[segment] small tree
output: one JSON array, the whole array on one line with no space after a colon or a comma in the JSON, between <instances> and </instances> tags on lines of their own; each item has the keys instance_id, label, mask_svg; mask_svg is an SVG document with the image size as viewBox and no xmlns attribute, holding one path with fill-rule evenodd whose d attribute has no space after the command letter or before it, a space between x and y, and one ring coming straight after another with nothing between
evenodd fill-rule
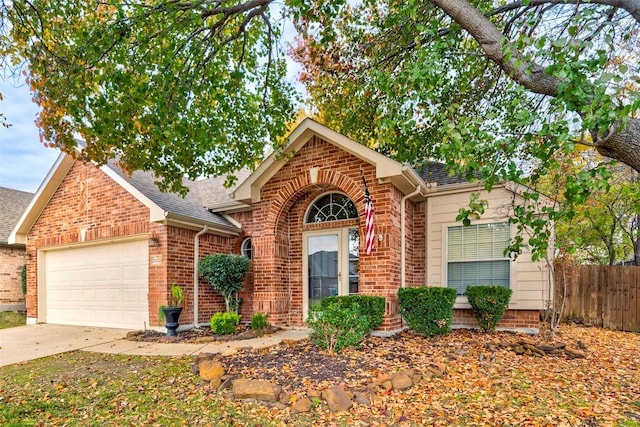
<instances>
[{"instance_id":1,"label":"small tree","mask_svg":"<svg viewBox=\"0 0 640 427\"><path fill-rule=\"evenodd\" d=\"M232 254L215 254L204 257L198 262L198 271L201 276L207 279L215 291L219 292L225 300L226 312L237 312L239 306L232 307L233 299L233 294L238 292L242 288L243 280L250 267L250 259L243 256Z\"/></svg>"}]
</instances>

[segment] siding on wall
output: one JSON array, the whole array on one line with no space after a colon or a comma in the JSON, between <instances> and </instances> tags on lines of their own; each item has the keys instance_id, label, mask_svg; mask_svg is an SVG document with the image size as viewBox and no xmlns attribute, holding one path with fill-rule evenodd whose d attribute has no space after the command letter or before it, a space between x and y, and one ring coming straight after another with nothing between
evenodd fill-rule
<instances>
[{"instance_id":1,"label":"siding on wall","mask_svg":"<svg viewBox=\"0 0 640 427\"><path fill-rule=\"evenodd\" d=\"M481 193L481 198L488 201L488 207L480 220L472 221L472 224L507 221L513 194L503 187L496 187L490 193L479 187L471 190L453 194L433 195L428 198L426 203L427 245L426 253L427 279L426 284L434 286L446 286L446 230L448 226L454 226L462 224L455 221L459 209L468 207L470 193L477 192ZM530 252L526 250L511 264L512 272L512 280L511 287L513 291L510 308L521 310L538 310L544 308L544 302L549 283L547 265L543 262L532 262ZM468 308L469 306L464 297L459 297L455 308ZM512 228L512 237L516 231Z\"/></svg>"}]
</instances>

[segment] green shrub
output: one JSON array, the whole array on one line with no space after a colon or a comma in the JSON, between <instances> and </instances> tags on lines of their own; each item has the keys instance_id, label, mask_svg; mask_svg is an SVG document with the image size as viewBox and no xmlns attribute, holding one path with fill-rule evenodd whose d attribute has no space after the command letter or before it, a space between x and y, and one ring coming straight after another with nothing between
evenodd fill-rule
<instances>
[{"instance_id":1,"label":"green shrub","mask_svg":"<svg viewBox=\"0 0 640 427\"><path fill-rule=\"evenodd\" d=\"M372 330L376 328L382 324L385 311L385 297L362 295L345 295L343 296L332 296L324 298L320 303L321 307L326 307L330 304L336 302L345 308L352 307L357 304L359 307L359 311L367 317L369 324L369 329Z\"/></svg>"},{"instance_id":2,"label":"green shrub","mask_svg":"<svg viewBox=\"0 0 640 427\"><path fill-rule=\"evenodd\" d=\"M269 314L267 313L256 313L252 316L251 321L251 326L252 330L257 331L255 330L265 329L269 327L269 321L268 323Z\"/></svg>"},{"instance_id":3,"label":"green shrub","mask_svg":"<svg viewBox=\"0 0 640 427\"><path fill-rule=\"evenodd\" d=\"M479 326L486 332L494 331L497 325L503 317L507 309L512 294L512 290L501 286L468 286L465 293L467 297Z\"/></svg>"},{"instance_id":4,"label":"green shrub","mask_svg":"<svg viewBox=\"0 0 640 427\"><path fill-rule=\"evenodd\" d=\"M225 335L234 334L236 326L239 322L241 316L235 313L223 312L218 312L213 315L210 320L210 327L212 332L217 335Z\"/></svg>"},{"instance_id":5,"label":"green shrub","mask_svg":"<svg viewBox=\"0 0 640 427\"><path fill-rule=\"evenodd\" d=\"M238 292L242 288L243 280L250 267L250 259L240 255L219 253L203 257L198 263L198 271L201 276L207 279L215 291L219 292L224 298L227 312L234 312L237 314L239 303L238 299L233 297L233 294Z\"/></svg>"},{"instance_id":6,"label":"green shrub","mask_svg":"<svg viewBox=\"0 0 640 427\"><path fill-rule=\"evenodd\" d=\"M349 307L344 307L337 302L327 304L324 308L321 304L314 305L310 308L308 317L307 324L312 330L311 337L314 343L321 348L327 349L329 353L333 353L338 352L344 348L352 346L357 348L366 335L370 331L368 317L361 313L359 305L356 303Z\"/></svg>"},{"instance_id":7,"label":"green shrub","mask_svg":"<svg viewBox=\"0 0 640 427\"><path fill-rule=\"evenodd\" d=\"M22 268L21 274L21 278L22 290L24 296L26 296L27 290L27 266L25 263Z\"/></svg>"},{"instance_id":8,"label":"green shrub","mask_svg":"<svg viewBox=\"0 0 640 427\"><path fill-rule=\"evenodd\" d=\"M420 287L416 288L401 288L398 292L398 301L402 315L411 330L431 336L450 332L453 315L453 308L456 298L456 290L452 288L436 287Z\"/></svg>"}]
</instances>

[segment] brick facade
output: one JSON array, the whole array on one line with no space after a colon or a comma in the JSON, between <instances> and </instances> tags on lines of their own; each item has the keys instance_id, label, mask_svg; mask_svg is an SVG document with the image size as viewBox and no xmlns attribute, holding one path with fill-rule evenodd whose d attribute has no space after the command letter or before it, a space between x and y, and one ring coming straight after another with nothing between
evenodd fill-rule
<instances>
[{"instance_id":1,"label":"brick facade","mask_svg":"<svg viewBox=\"0 0 640 427\"><path fill-rule=\"evenodd\" d=\"M26 260L26 253L24 247L12 247L0 245L0 309L15 310L24 309L25 305L25 299L22 289L22 270Z\"/></svg>"},{"instance_id":2,"label":"brick facade","mask_svg":"<svg viewBox=\"0 0 640 427\"><path fill-rule=\"evenodd\" d=\"M158 223L149 222L149 209L122 187L95 166L76 162L62 182L40 217L36 222L29 234L27 280L27 315L31 318L38 318L37 255L39 249L64 245L87 244L133 237L146 238L152 235L158 239L158 246L149 246L149 257L157 257L162 261L156 265L150 265L148 274L149 324L153 326L160 325L158 316L159 307L168 304L171 284L175 283L184 288L186 307L181 317L181 324L193 323L194 238L198 230L191 230ZM224 309L222 298L214 292L209 284L200 280L199 291L199 322L207 322L214 312ZM201 256L217 252L230 252L236 242L235 238L206 234L199 237Z\"/></svg>"},{"instance_id":3,"label":"brick facade","mask_svg":"<svg viewBox=\"0 0 640 427\"><path fill-rule=\"evenodd\" d=\"M381 331L394 331L403 327L397 301L397 292L402 282L402 191L389 182L378 181L376 167L318 136L312 136L292 157L275 161L283 163L266 183L261 183L260 200L253 203L246 211L228 214L242 226L242 234L234 238L208 232L199 236L199 258L214 253L240 253L241 242L248 236L252 239L253 263L240 295L242 319L248 321L256 312L269 313L271 323L282 326L300 326L304 324L304 239L307 233L357 228L360 235L359 294L386 297L386 312ZM185 308L180 319L180 324L192 324L194 320L194 271L195 237L203 228L151 222L149 208L94 165L75 162L28 234L27 259L27 293L26 304L29 318L38 318L38 250L58 246L106 243L126 238L157 238L157 244L149 246L148 284L149 326L159 326L158 307L168 304L171 283L181 285L185 294ZM427 218L428 202L405 200L405 286L426 285L433 272L428 271L428 251ZM357 207L358 218L331 222L305 224L304 217L310 205L320 196L329 192L337 192L347 195ZM224 301L205 279L198 278L198 323L207 323L213 314L224 309ZM375 212L375 241L373 254L366 255L364 245L364 191L361 172L367 180ZM498 327L537 328L539 313L535 310L510 310ZM475 327L476 323L470 310L455 310L454 325Z\"/></svg>"},{"instance_id":4,"label":"brick facade","mask_svg":"<svg viewBox=\"0 0 640 427\"><path fill-rule=\"evenodd\" d=\"M400 283L400 202L402 195L393 185L378 183L374 167L356 157L317 137L313 137L263 186L259 202L253 204L251 213L232 214L242 224L246 235L251 236L254 254L253 271L253 312L268 312L273 323L285 325L303 325L303 235L304 231L357 227L360 235L360 242L364 242L364 190L360 174L361 169L366 178L374 205L376 237L373 254L366 255L362 243L360 249L359 294L384 296L387 301L387 311L382 329L393 330L402 326L397 307L397 289ZM328 192L338 192L346 194L356 205L359 219L313 224L304 224L304 216L311 203L319 196ZM408 270L414 271L411 281L424 279L424 269L412 265L418 260L413 256L408 258ZM319 168L316 182L311 182L310 168ZM412 225L413 208L407 210L408 224ZM424 241L423 237L417 237L415 241Z\"/></svg>"},{"instance_id":5,"label":"brick facade","mask_svg":"<svg viewBox=\"0 0 640 427\"><path fill-rule=\"evenodd\" d=\"M533 310L515 310L511 309L506 312L502 320L498 323L497 328L524 330L539 330L540 326L540 315L539 311ZM478 328L478 325L472 310L455 309L454 314L453 325L460 327Z\"/></svg>"}]
</instances>

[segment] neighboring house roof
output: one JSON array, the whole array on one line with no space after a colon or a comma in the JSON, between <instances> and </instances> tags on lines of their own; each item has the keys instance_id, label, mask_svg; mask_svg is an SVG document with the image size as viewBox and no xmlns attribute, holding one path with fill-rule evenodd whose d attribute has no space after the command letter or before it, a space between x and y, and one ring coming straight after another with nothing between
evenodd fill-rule
<instances>
[{"instance_id":1,"label":"neighboring house roof","mask_svg":"<svg viewBox=\"0 0 640 427\"><path fill-rule=\"evenodd\" d=\"M10 234L32 199L33 199L34 193L25 192L23 191L0 187L0 245L4 245L8 244Z\"/></svg>"}]
</instances>

